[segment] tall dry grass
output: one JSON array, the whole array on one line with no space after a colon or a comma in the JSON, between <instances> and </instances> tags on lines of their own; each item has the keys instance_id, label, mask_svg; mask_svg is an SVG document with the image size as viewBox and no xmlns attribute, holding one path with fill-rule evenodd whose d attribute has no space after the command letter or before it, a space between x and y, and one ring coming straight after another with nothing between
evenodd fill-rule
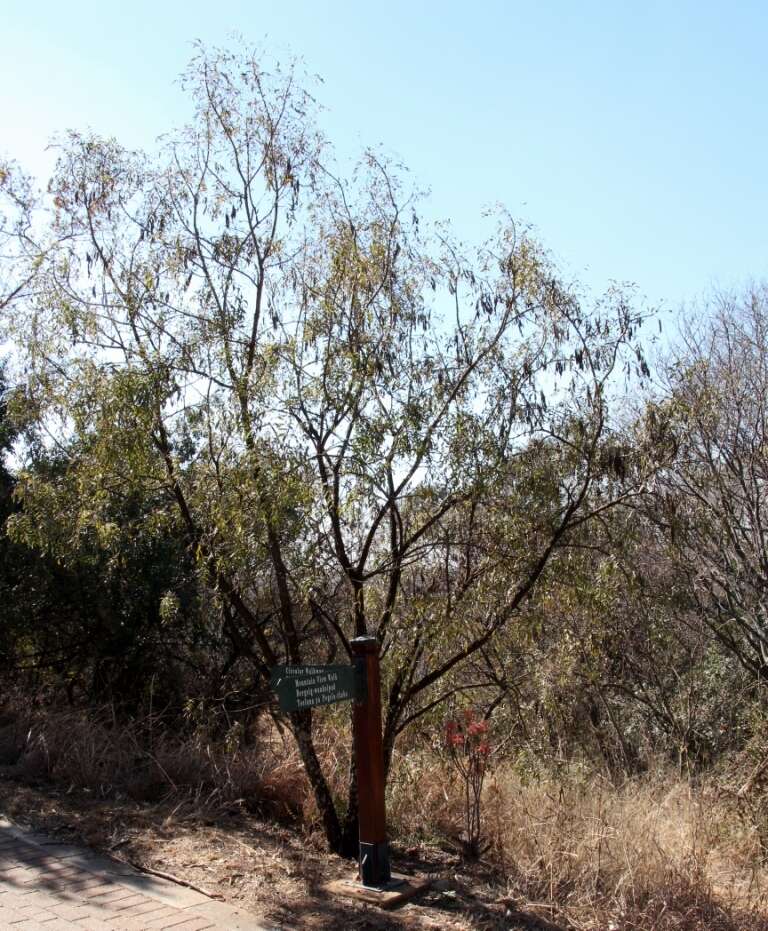
<instances>
[{"instance_id":1,"label":"tall dry grass","mask_svg":"<svg viewBox=\"0 0 768 931\"><path fill-rule=\"evenodd\" d=\"M312 816L305 781L296 749L273 728L263 727L247 738L236 729L221 739L212 740L203 727L182 735L167 726L160 714L146 714L134 720L118 719L112 707L86 710L29 709L7 702L0 715L0 762L9 774L30 780L45 779L59 784L84 789L101 796L126 796L137 801L155 802L169 799L184 806L211 811L236 804L275 816L302 819Z\"/></svg>"},{"instance_id":2,"label":"tall dry grass","mask_svg":"<svg viewBox=\"0 0 768 931\"><path fill-rule=\"evenodd\" d=\"M487 798L487 832L511 891L559 909L575 922L588 925L596 919L608 919L621 928L704 927L739 928L746 915L755 925L768 926L764 918L768 888L752 829L739 820L731 805L708 786L694 786L662 771L615 786L600 777L543 779L525 785L508 769L500 769L490 783Z\"/></svg>"},{"instance_id":3,"label":"tall dry grass","mask_svg":"<svg viewBox=\"0 0 768 931\"><path fill-rule=\"evenodd\" d=\"M651 773L617 783L578 767L564 768L557 774L524 775L508 761L498 764L487 781L483 802L483 822L487 862L494 868L510 899L576 928L633 931L763 931L768 928L768 874L759 829L714 781L691 781L659 764ZM400 832L413 840L446 837L458 841L461 828L461 789L451 772L430 753L412 753L397 759L391 791L390 814Z\"/></svg>"}]
</instances>

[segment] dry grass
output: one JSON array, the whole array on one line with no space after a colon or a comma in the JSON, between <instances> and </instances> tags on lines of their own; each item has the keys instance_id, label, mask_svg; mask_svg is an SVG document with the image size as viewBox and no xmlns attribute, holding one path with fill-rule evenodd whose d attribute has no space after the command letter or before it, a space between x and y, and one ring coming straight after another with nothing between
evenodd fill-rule
<instances>
[{"instance_id":1,"label":"dry grass","mask_svg":"<svg viewBox=\"0 0 768 931\"><path fill-rule=\"evenodd\" d=\"M501 764L487 781L484 799L484 833L488 846L486 858L504 879L511 901L536 905L541 914L557 918L574 928L635 929L639 931L768 929L768 878L757 828L743 819L731 800L711 784L694 785L663 770L616 785L600 777L578 771L553 778L521 779L513 766ZM461 795L447 772L425 757L419 764L412 753L399 767L403 795L394 784L392 809L400 829L415 837L429 828L457 840L461 825Z\"/></svg>"},{"instance_id":2,"label":"dry grass","mask_svg":"<svg viewBox=\"0 0 768 931\"><path fill-rule=\"evenodd\" d=\"M655 774L617 784L575 768L552 776L523 777L510 762L502 762L490 774L485 787L483 820L488 849L478 869L495 889L493 895L569 928L638 931L768 931L768 882L760 829L745 816L735 800L716 789L714 782L694 784L657 768ZM94 794L154 802L161 798L197 813L235 806L294 821L311 830L317 817L293 744L265 725L249 738L213 743L198 733L183 739L165 730L157 720L119 723L109 709L89 715L74 711L35 713L17 711L0 716L0 761L26 780L44 777L60 785L87 789ZM389 789L389 817L393 838L404 848L415 845L459 846L462 817L460 789L444 762L430 750L413 748L396 754ZM326 719L327 734L319 742L333 790L343 798L348 764L347 736L333 718Z\"/></svg>"},{"instance_id":3,"label":"dry grass","mask_svg":"<svg viewBox=\"0 0 768 931\"><path fill-rule=\"evenodd\" d=\"M574 928L637 931L725 931L768 930L768 877L757 827L742 818L732 800L713 784L694 785L658 767L655 774L629 780L618 786L601 777L575 769L552 777L522 778L511 764L500 764L487 781L484 798L484 831L488 847L485 857L505 883L509 899ZM455 779L426 754L420 759L413 754L397 761L390 810L398 829L413 840L441 835L457 842L461 828L461 796Z\"/></svg>"},{"instance_id":4,"label":"dry grass","mask_svg":"<svg viewBox=\"0 0 768 931\"><path fill-rule=\"evenodd\" d=\"M513 891L555 907L579 923L588 923L601 914L622 928L739 928L746 911L755 923L765 904L765 880L760 869L753 869L743 857L751 842L731 810L707 791L661 775L632 780L617 788L598 779L542 781L525 786L510 772L498 772L488 788L488 827L496 855ZM728 916L740 910L736 925Z\"/></svg>"},{"instance_id":5,"label":"dry grass","mask_svg":"<svg viewBox=\"0 0 768 931\"><path fill-rule=\"evenodd\" d=\"M241 805L295 821L310 816L306 781L295 750L272 729L263 728L244 742L241 735L215 743L201 731L182 737L167 728L159 716L147 715L136 721L119 721L111 707L86 712L81 710L29 710L6 706L0 718L0 765L5 765L15 776L31 781L43 778L58 784L84 789L103 797L114 796L149 802L172 799L189 808L214 810L220 806Z\"/></svg>"}]
</instances>

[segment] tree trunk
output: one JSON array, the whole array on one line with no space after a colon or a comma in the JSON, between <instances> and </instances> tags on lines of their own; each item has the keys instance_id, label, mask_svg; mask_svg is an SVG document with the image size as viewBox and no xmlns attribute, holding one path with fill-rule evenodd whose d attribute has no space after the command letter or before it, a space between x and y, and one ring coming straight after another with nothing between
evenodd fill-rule
<instances>
[{"instance_id":1,"label":"tree trunk","mask_svg":"<svg viewBox=\"0 0 768 931\"><path fill-rule=\"evenodd\" d=\"M342 855L351 858L357 858L359 853L359 830L357 777L355 755L353 751L350 762L348 789L348 804L343 826L342 847Z\"/></svg>"},{"instance_id":2,"label":"tree trunk","mask_svg":"<svg viewBox=\"0 0 768 931\"><path fill-rule=\"evenodd\" d=\"M389 772L391 764L397 732L397 728L400 720L400 706L396 707L390 706L387 711L384 728L383 737L383 755L385 780L388 780Z\"/></svg>"},{"instance_id":3,"label":"tree trunk","mask_svg":"<svg viewBox=\"0 0 768 931\"><path fill-rule=\"evenodd\" d=\"M320 812L329 849L336 854L343 855L342 829L334 803L314 746L311 727L311 713L304 711L290 714L292 728L305 769L313 791L316 803Z\"/></svg>"}]
</instances>

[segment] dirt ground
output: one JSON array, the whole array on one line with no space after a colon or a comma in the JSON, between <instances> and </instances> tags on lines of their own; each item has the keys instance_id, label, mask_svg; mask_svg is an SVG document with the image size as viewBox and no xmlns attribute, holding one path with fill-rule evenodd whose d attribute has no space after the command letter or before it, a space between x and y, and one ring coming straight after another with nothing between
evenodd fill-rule
<instances>
[{"instance_id":1,"label":"dirt ground","mask_svg":"<svg viewBox=\"0 0 768 931\"><path fill-rule=\"evenodd\" d=\"M354 864L324 852L321 837L303 834L294 827L267 822L234 806L211 813L185 804L163 803L152 805L119 798L100 799L80 790L67 791L46 783L26 784L15 779L11 770L0 770L0 812L20 825L29 826L71 843L81 843L139 866L187 881L208 894L249 910L280 929L353 929L439 931L519 931L565 931L542 916L520 910L505 895L491 869L481 864L468 868L455 854L428 847L402 849L394 846L391 854L396 872L435 880L431 889L393 913L326 894L320 886L330 879L354 877Z\"/></svg>"}]
</instances>

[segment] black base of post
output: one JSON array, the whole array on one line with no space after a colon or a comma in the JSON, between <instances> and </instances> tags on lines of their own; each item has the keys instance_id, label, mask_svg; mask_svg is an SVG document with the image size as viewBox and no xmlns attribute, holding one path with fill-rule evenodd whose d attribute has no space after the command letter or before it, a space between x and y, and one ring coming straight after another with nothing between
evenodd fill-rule
<instances>
[{"instance_id":1,"label":"black base of post","mask_svg":"<svg viewBox=\"0 0 768 931\"><path fill-rule=\"evenodd\" d=\"M377 888L387 885L391 880L391 872L389 858L388 842L384 841L376 844L360 842L360 878L363 885L368 887Z\"/></svg>"}]
</instances>

